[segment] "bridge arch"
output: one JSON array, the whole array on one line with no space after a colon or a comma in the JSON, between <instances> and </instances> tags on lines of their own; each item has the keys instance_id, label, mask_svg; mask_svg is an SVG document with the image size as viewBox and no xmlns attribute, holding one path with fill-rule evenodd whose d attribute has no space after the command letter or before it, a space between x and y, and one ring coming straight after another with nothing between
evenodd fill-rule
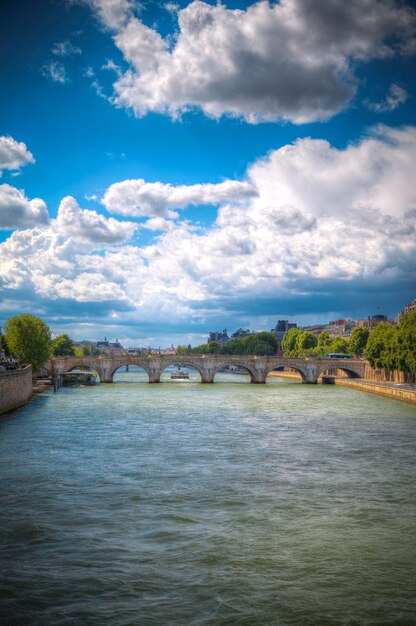
<instances>
[{"instance_id":1,"label":"bridge arch","mask_svg":"<svg viewBox=\"0 0 416 626\"><path fill-rule=\"evenodd\" d=\"M336 373L331 373L331 370L339 370L345 373L347 377L352 379L361 378L361 375L352 367L345 366L343 365L335 364L331 367L326 366L319 368L317 376L320 377L329 371L329 375L336 376Z\"/></svg>"},{"instance_id":2,"label":"bridge arch","mask_svg":"<svg viewBox=\"0 0 416 626\"><path fill-rule=\"evenodd\" d=\"M145 372L148 378L147 382L149 382L150 378L149 372L147 368L141 363L136 363L130 360L126 359L127 360L121 360L111 366L111 367L106 373L106 382L114 382L114 376L119 369L125 367L135 367L139 368Z\"/></svg>"},{"instance_id":3,"label":"bridge arch","mask_svg":"<svg viewBox=\"0 0 416 626\"><path fill-rule=\"evenodd\" d=\"M216 374L223 370L226 366L234 366L238 367L244 370L248 374L250 379L250 383L255 383L258 379L258 374L255 370L245 363L233 360L231 361L223 360L225 361L217 365L214 369L212 379L214 382Z\"/></svg>"},{"instance_id":4,"label":"bridge arch","mask_svg":"<svg viewBox=\"0 0 416 626\"><path fill-rule=\"evenodd\" d=\"M286 369L290 370L299 374L303 383L306 383L307 379L305 373L301 368L291 364L283 363L271 368L266 371L266 379L269 374L273 371L282 371L282 372Z\"/></svg>"},{"instance_id":5,"label":"bridge arch","mask_svg":"<svg viewBox=\"0 0 416 626\"><path fill-rule=\"evenodd\" d=\"M200 381L192 381L195 382L203 382L205 379L205 372L203 368L200 364L182 357L175 360L170 363L165 363L167 364L162 365L160 373L161 377L165 373L166 375L166 370L171 367L177 367L186 368L194 370L198 373L200 377Z\"/></svg>"},{"instance_id":6,"label":"bridge arch","mask_svg":"<svg viewBox=\"0 0 416 626\"><path fill-rule=\"evenodd\" d=\"M125 382L123 381L114 381L114 377L121 368L126 368L126 370L131 371L130 367L131 368L136 368L145 374L146 374L146 380L142 381L128 381L136 383L144 382L149 383L149 373L143 365L133 362L126 360L126 362L121 362L116 364L110 371L108 375L109 381L113 382Z\"/></svg>"}]
</instances>

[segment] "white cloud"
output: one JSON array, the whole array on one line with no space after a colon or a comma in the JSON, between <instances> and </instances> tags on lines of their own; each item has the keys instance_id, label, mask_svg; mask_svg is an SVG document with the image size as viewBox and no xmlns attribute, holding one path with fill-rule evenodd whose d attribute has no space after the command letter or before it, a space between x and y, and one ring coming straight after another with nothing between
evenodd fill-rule
<instances>
[{"instance_id":1,"label":"white cloud","mask_svg":"<svg viewBox=\"0 0 416 626\"><path fill-rule=\"evenodd\" d=\"M256 195L256 190L246 182L228 180L218 184L203 184L175 186L158 182L150 183L141 179L125 180L111 185L105 193L102 202L109 212L122 215L139 217L148 216L173 217L172 209L182 209L189 205L216 204L233 201L238 202Z\"/></svg>"},{"instance_id":2,"label":"white cloud","mask_svg":"<svg viewBox=\"0 0 416 626\"><path fill-rule=\"evenodd\" d=\"M130 239L134 233L138 226L131 222L121 222L113 218L106 218L95 211L89 210L82 210L74 198L67 196L60 203L56 220L57 231L85 242L91 242L97 244L120 244Z\"/></svg>"},{"instance_id":3,"label":"white cloud","mask_svg":"<svg viewBox=\"0 0 416 626\"><path fill-rule=\"evenodd\" d=\"M366 0L364 6L362 0L338 0L328 3L317 0L283 0L278 3L258 2L243 10L229 10L222 4L211 5L200 1L192 2L177 13L179 30L172 46L170 37L164 38L156 31L137 19L124 7L114 40L131 67L115 84L115 104L133 109L136 115L142 116L151 111L177 116L195 106L201 108L207 115L217 118L225 114L243 118L249 122L284 120L303 123L325 119L344 108L355 93L356 80L352 72L352 64L399 53L409 53L416 29L416 14L413 9L393 0Z\"/></svg>"},{"instance_id":4,"label":"white cloud","mask_svg":"<svg viewBox=\"0 0 416 626\"><path fill-rule=\"evenodd\" d=\"M128 20L133 14L134 9L140 6L139 3L132 0L79 0L81 3L88 4L97 14L102 24L106 27L112 30L117 30L124 26Z\"/></svg>"},{"instance_id":5,"label":"white cloud","mask_svg":"<svg viewBox=\"0 0 416 626\"><path fill-rule=\"evenodd\" d=\"M32 227L41 224L46 224L49 218L46 205L44 201L38 198L30 200L26 197L23 191L11 186L3 183L0 187L0 229L10 229Z\"/></svg>"},{"instance_id":6,"label":"white cloud","mask_svg":"<svg viewBox=\"0 0 416 626\"><path fill-rule=\"evenodd\" d=\"M389 86L389 91L386 97L383 101L376 103L366 101L367 106L372 110L379 113L382 112L391 111L395 110L399 106L407 101L408 97L407 92L403 88L398 85L393 83Z\"/></svg>"},{"instance_id":7,"label":"white cloud","mask_svg":"<svg viewBox=\"0 0 416 626\"><path fill-rule=\"evenodd\" d=\"M156 235L151 243L141 247L119 243L137 227L80 209L74 199L68 198L61 203L57 219L47 227L16 232L0 246L0 282L9 297L38 299L45 310L58 311L61 299L78 303L107 302L106 307L124 306L120 319L152 324L197 323L215 314L253 316L268 306L274 316L286 302L293 312L335 311L354 306L354 297L361 307L363 300L391 303L413 287L416 270L416 195L413 169L416 153L416 128L391 129L380 127L359 143L340 150L321 140L304 139L272 152L248 168L246 184L257 191L237 204L231 200L219 209L216 223L202 231L187 223L167 221L162 213L179 204L166 205L172 194L162 194L161 215L154 215L142 226Z\"/></svg>"},{"instance_id":8,"label":"white cloud","mask_svg":"<svg viewBox=\"0 0 416 626\"><path fill-rule=\"evenodd\" d=\"M293 206L319 217L332 217L346 219L352 210L361 211L364 217L368 210L380 211L384 214L400 217L410 208L416 207L416 190L412 180L412 172L416 156L416 128L395 129L379 126L364 140L343 150L336 149L324 140L301 139L276 151L272 151L266 158L255 163L248 172L249 181L259 190L259 196L252 204L260 212L264 206L282 205Z\"/></svg>"},{"instance_id":9,"label":"white cloud","mask_svg":"<svg viewBox=\"0 0 416 626\"><path fill-rule=\"evenodd\" d=\"M147 220L142 226L144 228L151 231L166 231L173 230L176 226L174 221L170 220L160 217L154 217Z\"/></svg>"},{"instance_id":10,"label":"white cloud","mask_svg":"<svg viewBox=\"0 0 416 626\"><path fill-rule=\"evenodd\" d=\"M55 56L65 57L68 56L78 55L82 54L82 50L78 47L73 45L68 39L64 41L55 43L51 51Z\"/></svg>"},{"instance_id":11,"label":"white cloud","mask_svg":"<svg viewBox=\"0 0 416 626\"><path fill-rule=\"evenodd\" d=\"M35 160L32 154L27 148L25 143L16 141L16 140L9 136L0 136L0 177L2 174L3 170L7 170L18 171L20 167L30 163L35 163Z\"/></svg>"},{"instance_id":12,"label":"white cloud","mask_svg":"<svg viewBox=\"0 0 416 626\"><path fill-rule=\"evenodd\" d=\"M54 82L65 84L64 83L68 82L68 79L65 68L61 62L55 61L51 61L43 66L42 71L44 75L49 78Z\"/></svg>"},{"instance_id":13,"label":"white cloud","mask_svg":"<svg viewBox=\"0 0 416 626\"><path fill-rule=\"evenodd\" d=\"M102 70L106 70L108 71L115 72L119 78L122 74L121 68L111 59L107 59L106 63L101 67Z\"/></svg>"}]
</instances>

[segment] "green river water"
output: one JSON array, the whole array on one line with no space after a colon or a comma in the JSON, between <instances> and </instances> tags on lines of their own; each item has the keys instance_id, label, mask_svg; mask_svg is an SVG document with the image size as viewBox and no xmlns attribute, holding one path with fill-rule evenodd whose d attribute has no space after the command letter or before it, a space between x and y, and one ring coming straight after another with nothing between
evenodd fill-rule
<instances>
[{"instance_id":1,"label":"green river water","mask_svg":"<svg viewBox=\"0 0 416 626\"><path fill-rule=\"evenodd\" d=\"M245 384L245 375L218 374L213 385L203 385L192 379L151 385L137 372L118 372L113 385L73 388L37 396L26 406L0 418L0 619L1 626L316 625L416 625L416 462L416 410L410 405L337 386L308 385L277 378L264 385Z\"/></svg>"}]
</instances>

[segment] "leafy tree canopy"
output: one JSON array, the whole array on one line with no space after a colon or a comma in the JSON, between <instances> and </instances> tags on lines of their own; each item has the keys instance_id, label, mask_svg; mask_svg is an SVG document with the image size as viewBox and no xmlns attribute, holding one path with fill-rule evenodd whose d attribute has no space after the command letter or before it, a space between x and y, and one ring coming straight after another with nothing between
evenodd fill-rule
<instances>
[{"instance_id":1,"label":"leafy tree canopy","mask_svg":"<svg viewBox=\"0 0 416 626\"><path fill-rule=\"evenodd\" d=\"M407 373L416 373L416 312L414 312L403 315L397 327L397 368Z\"/></svg>"},{"instance_id":2,"label":"leafy tree canopy","mask_svg":"<svg viewBox=\"0 0 416 626\"><path fill-rule=\"evenodd\" d=\"M373 368L385 368L389 360L388 356L389 350L389 345L393 341L393 337L396 331L393 327L386 323L379 323L370 334L364 351L364 355L368 360Z\"/></svg>"},{"instance_id":3,"label":"leafy tree canopy","mask_svg":"<svg viewBox=\"0 0 416 626\"><path fill-rule=\"evenodd\" d=\"M337 337L332 341L331 346L331 352L336 353L349 353L349 346L348 342L345 338L341 337Z\"/></svg>"},{"instance_id":4,"label":"leafy tree canopy","mask_svg":"<svg viewBox=\"0 0 416 626\"><path fill-rule=\"evenodd\" d=\"M303 331L298 328L290 328L284 335L282 341L282 350L285 355L291 355L295 350L296 345L298 337Z\"/></svg>"},{"instance_id":5,"label":"leafy tree canopy","mask_svg":"<svg viewBox=\"0 0 416 626\"><path fill-rule=\"evenodd\" d=\"M312 333L308 331L302 331L298 335L296 341L295 349L298 354L300 354L307 350L311 349L316 347L318 343L317 337Z\"/></svg>"},{"instance_id":6,"label":"leafy tree canopy","mask_svg":"<svg viewBox=\"0 0 416 626\"><path fill-rule=\"evenodd\" d=\"M369 336L369 330L365 327L355 327L352 332L349 341L349 349L351 354L358 355L362 355L366 346Z\"/></svg>"},{"instance_id":7,"label":"leafy tree canopy","mask_svg":"<svg viewBox=\"0 0 416 626\"><path fill-rule=\"evenodd\" d=\"M32 364L33 372L37 372L44 363L49 359L51 342L50 331L49 327L40 319L29 314L24 314L10 318L6 321L5 330L6 342L13 355L18 358L21 363Z\"/></svg>"},{"instance_id":8,"label":"leafy tree canopy","mask_svg":"<svg viewBox=\"0 0 416 626\"><path fill-rule=\"evenodd\" d=\"M74 356L75 354L74 343L67 334L62 334L57 336L52 340L51 345L52 354L55 356Z\"/></svg>"}]
</instances>

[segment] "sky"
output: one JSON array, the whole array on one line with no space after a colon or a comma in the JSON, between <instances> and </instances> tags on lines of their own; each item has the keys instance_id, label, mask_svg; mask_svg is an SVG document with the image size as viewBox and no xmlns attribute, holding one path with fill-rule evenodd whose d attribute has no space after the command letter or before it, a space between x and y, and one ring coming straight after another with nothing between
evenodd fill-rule
<instances>
[{"instance_id":1,"label":"sky","mask_svg":"<svg viewBox=\"0 0 416 626\"><path fill-rule=\"evenodd\" d=\"M12 316L27 312L45 319L54 334L67 333L74 339L119 339L125 346L162 346L205 343L209 331L242 328L270 330L280 318L305 325L345 318L357 319L380 313L393 317L416 296L416 114L416 4L397 0L285 0L278 2L165 2L125 0L3 0L0 23L1 84L0 113L0 325Z\"/></svg>"}]
</instances>

